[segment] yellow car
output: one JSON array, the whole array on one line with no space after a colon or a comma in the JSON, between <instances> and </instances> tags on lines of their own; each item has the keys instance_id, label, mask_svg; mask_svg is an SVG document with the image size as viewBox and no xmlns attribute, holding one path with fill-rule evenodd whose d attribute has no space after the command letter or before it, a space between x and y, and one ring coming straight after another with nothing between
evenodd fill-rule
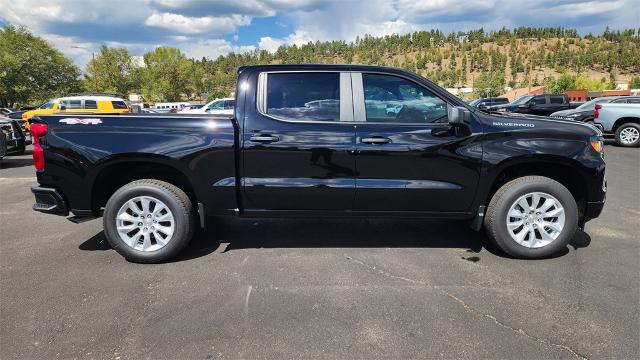
<instances>
[{"instance_id":1,"label":"yellow car","mask_svg":"<svg viewBox=\"0 0 640 360\"><path fill-rule=\"evenodd\" d=\"M57 113L121 113L130 112L130 109L122 98L110 96L94 96L96 95L84 96L81 95L77 96L72 96L53 99L41 105L36 109L28 111L22 114L22 118L25 122L25 128L28 129L30 128L28 121L35 115L45 115Z\"/></svg>"}]
</instances>

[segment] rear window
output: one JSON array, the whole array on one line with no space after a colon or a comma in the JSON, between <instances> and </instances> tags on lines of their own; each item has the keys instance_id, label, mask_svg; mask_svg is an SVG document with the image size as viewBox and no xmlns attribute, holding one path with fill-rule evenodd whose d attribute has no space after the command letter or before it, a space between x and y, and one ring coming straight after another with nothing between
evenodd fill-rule
<instances>
[{"instance_id":1,"label":"rear window","mask_svg":"<svg viewBox=\"0 0 640 360\"><path fill-rule=\"evenodd\" d=\"M553 104L563 104L564 102L564 97L560 96L550 96L550 103Z\"/></svg>"},{"instance_id":2,"label":"rear window","mask_svg":"<svg viewBox=\"0 0 640 360\"><path fill-rule=\"evenodd\" d=\"M126 109L128 108L125 102L123 101L111 101L112 105L114 109Z\"/></svg>"},{"instance_id":3,"label":"rear window","mask_svg":"<svg viewBox=\"0 0 640 360\"><path fill-rule=\"evenodd\" d=\"M273 73L268 75L267 86L266 113L286 120L309 121L340 121L340 74L336 73Z\"/></svg>"},{"instance_id":4,"label":"rear window","mask_svg":"<svg viewBox=\"0 0 640 360\"><path fill-rule=\"evenodd\" d=\"M84 108L87 109L97 109L97 102L94 100L85 100L84 104Z\"/></svg>"}]
</instances>

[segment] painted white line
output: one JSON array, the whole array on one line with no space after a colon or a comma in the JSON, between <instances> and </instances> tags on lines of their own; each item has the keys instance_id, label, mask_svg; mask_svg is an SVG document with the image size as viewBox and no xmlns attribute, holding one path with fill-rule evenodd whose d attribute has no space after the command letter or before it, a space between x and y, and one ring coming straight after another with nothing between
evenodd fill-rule
<instances>
[{"instance_id":1,"label":"painted white line","mask_svg":"<svg viewBox=\"0 0 640 360\"><path fill-rule=\"evenodd\" d=\"M0 178L0 181L35 181L38 179L35 177L16 177L12 178Z\"/></svg>"}]
</instances>

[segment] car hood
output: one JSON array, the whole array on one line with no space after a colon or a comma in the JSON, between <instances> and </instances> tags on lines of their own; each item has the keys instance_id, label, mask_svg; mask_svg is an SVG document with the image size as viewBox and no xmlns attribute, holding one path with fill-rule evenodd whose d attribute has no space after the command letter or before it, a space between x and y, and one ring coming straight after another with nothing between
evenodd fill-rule
<instances>
[{"instance_id":1,"label":"car hood","mask_svg":"<svg viewBox=\"0 0 640 360\"><path fill-rule=\"evenodd\" d=\"M522 129L533 128L540 130L548 129L554 131L566 132L574 134L581 134L588 137L595 136L602 136L601 131L594 126L585 123L542 116L516 113L508 113L506 114L492 113L491 116L492 125L499 127L522 128Z\"/></svg>"}]
</instances>

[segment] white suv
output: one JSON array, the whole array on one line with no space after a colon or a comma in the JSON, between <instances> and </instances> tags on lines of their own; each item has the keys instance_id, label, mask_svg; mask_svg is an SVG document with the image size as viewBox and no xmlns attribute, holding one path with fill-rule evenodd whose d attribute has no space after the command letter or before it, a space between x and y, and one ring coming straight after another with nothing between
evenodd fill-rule
<instances>
[{"instance_id":1,"label":"white suv","mask_svg":"<svg viewBox=\"0 0 640 360\"><path fill-rule=\"evenodd\" d=\"M234 109L235 105L235 98L222 98L220 99L216 99L197 109L184 109L178 112L184 114L233 114Z\"/></svg>"}]
</instances>

